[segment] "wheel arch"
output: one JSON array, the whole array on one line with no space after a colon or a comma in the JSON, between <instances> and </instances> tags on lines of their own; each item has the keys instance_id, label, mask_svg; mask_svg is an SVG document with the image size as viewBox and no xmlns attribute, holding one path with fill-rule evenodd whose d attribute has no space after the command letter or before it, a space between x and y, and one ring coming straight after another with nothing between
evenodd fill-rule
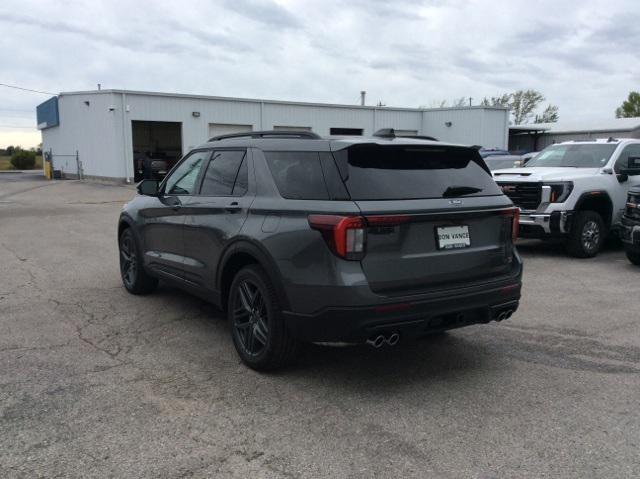
<instances>
[{"instance_id":1,"label":"wheel arch","mask_svg":"<svg viewBox=\"0 0 640 479\"><path fill-rule=\"evenodd\" d=\"M285 291L284 284L280 271L275 261L269 253L260 245L248 239L241 239L228 246L222 255L217 269L216 282L216 288L220 294L220 306L226 310L229 289L236 273L245 266L252 264L257 264L263 269L271 281L281 306L285 310L289 308L289 302Z\"/></svg>"},{"instance_id":2,"label":"wheel arch","mask_svg":"<svg viewBox=\"0 0 640 479\"><path fill-rule=\"evenodd\" d=\"M585 210L594 211L601 215L605 223L606 228L610 229L613 218L613 202L607 191L602 190L593 190L595 191L584 192L579 198L576 204L575 211L587 211Z\"/></svg>"}]
</instances>

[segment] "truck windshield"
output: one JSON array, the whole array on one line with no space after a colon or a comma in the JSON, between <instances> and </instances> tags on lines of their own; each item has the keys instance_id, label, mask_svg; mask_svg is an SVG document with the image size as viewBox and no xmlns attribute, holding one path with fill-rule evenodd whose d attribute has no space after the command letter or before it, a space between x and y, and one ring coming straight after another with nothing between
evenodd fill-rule
<instances>
[{"instance_id":1,"label":"truck windshield","mask_svg":"<svg viewBox=\"0 0 640 479\"><path fill-rule=\"evenodd\" d=\"M527 163L525 167L564 167L587 168L601 168L606 165L618 144L566 144L564 145L554 145L547 148Z\"/></svg>"}]
</instances>

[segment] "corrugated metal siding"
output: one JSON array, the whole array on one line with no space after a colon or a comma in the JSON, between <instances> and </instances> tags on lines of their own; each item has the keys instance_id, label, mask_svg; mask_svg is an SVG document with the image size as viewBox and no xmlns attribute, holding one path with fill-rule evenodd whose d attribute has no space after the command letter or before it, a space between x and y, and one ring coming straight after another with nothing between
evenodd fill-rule
<instances>
[{"instance_id":1,"label":"corrugated metal siding","mask_svg":"<svg viewBox=\"0 0 640 479\"><path fill-rule=\"evenodd\" d=\"M43 150L48 152L51 148L54 155L75 155L77 150L86 175L121 178L125 177L122 143L122 137L117 135L115 117L119 114L119 110L108 111L113 104L113 95L105 94L101 95L91 95L63 96L59 97L59 104L60 124L56 127L46 129L42 131L43 145ZM71 157L54 157L54 168L59 169L69 174L77 174L77 167L75 159ZM89 101L89 106L84 102Z\"/></svg>"},{"instance_id":2,"label":"corrugated metal siding","mask_svg":"<svg viewBox=\"0 0 640 479\"><path fill-rule=\"evenodd\" d=\"M486 109L416 110L388 108L308 105L253 101L228 100L215 98L179 97L102 91L104 92L60 95L60 126L43 131L44 149L53 148L55 152L74 153L78 148L87 175L122 178L133 176L133 159L131 121L169 121L182 123L182 147L184 153L209 139L209 124L222 124L251 125L253 130L266 130L278 126L290 126L311 127L319 135L328 135L331 128L360 128L367 136L382 128L394 128L402 130L414 130L421 134L432 135L442 140L464 144L477 144L489 147L506 147L508 111ZM75 164L67 163L65 171L75 173ZM451 127L444 126L447 121L452 123Z\"/></svg>"}]
</instances>

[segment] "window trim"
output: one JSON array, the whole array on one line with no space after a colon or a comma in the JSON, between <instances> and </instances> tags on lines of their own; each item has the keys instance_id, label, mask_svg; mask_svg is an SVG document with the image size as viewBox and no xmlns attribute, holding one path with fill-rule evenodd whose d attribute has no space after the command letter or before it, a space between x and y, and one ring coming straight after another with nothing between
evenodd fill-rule
<instances>
[{"instance_id":1,"label":"window trim","mask_svg":"<svg viewBox=\"0 0 640 479\"><path fill-rule=\"evenodd\" d=\"M203 169L199 181L196 196L212 198L241 198L247 195L249 191L249 179L248 148L244 147L221 147L212 149L206 164L206 168ZM204 182L205 176L210 164L214 161L214 154L221 151L243 151L244 155L235 177L232 189L232 194L235 187L242 162L247 161L247 188L243 195L218 195L202 194L202 189Z\"/></svg>"},{"instance_id":2,"label":"window trim","mask_svg":"<svg viewBox=\"0 0 640 479\"><path fill-rule=\"evenodd\" d=\"M208 162L211 157L212 149L208 148L199 148L190 151L179 160L171 169L161 182L159 186L159 191L161 195L174 197L179 196L194 196L198 194L195 191L189 194L175 194L167 193L165 190L168 180L179 167L192 156L197 153L205 152L209 155L205 157L204 162ZM201 167L194 183L194 185L199 184L203 171Z\"/></svg>"}]
</instances>

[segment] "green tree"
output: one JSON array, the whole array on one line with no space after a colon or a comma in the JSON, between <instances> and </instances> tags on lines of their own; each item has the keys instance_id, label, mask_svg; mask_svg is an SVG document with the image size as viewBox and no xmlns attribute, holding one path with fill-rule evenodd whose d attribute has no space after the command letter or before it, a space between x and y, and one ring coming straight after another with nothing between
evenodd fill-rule
<instances>
[{"instance_id":1,"label":"green tree","mask_svg":"<svg viewBox=\"0 0 640 479\"><path fill-rule=\"evenodd\" d=\"M16 150L13 154L10 161L14 168L20 170L27 170L35 168L36 159L36 155L34 151L22 150Z\"/></svg>"},{"instance_id":2,"label":"green tree","mask_svg":"<svg viewBox=\"0 0 640 479\"><path fill-rule=\"evenodd\" d=\"M548 105L540 116L536 115L536 111L545 100L545 97L536 90L531 89L527 90L519 90L512 93L508 93L495 97L487 98L486 96L481 102L481 106L493 106L508 107L511 111L512 123L518 125L536 120L554 122L558 120L558 107L553 105Z\"/></svg>"},{"instance_id":3,"label":"green tree","mask_svg":"<svg viewBox=\"0 0 640 479\"><path fill-rule=\"evenodd\" d=\"M636 91L633 91L629 93L627 100L623 101L622 105L616 109L616 117L621 118L640 117L640 93Z\"/></svg>"},{"instance_id":4,"label":"green tree","mask_svg":"<svg viewBox=\"0 0 640 479\"><path fill-rule=\"evenodd\" d=\"M558 111L558 107L554 105L548 105L542 113L541 115L535 115L534 123L553 123L558 121L559 116Z\"/></svg>"}]
</instances>

